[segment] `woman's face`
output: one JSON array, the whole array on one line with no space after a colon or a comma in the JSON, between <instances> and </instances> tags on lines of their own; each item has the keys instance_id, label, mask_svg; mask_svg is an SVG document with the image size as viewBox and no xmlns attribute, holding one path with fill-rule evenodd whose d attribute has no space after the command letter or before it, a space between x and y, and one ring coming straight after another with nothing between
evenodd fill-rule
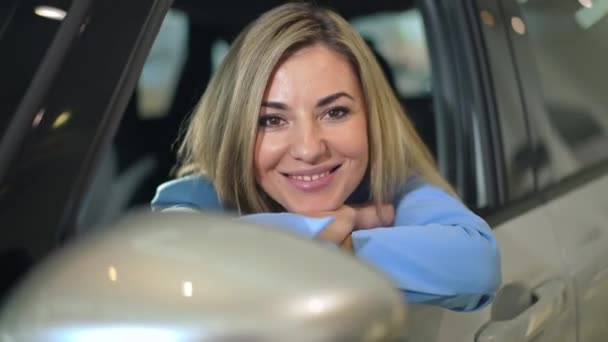
<instances>
[{"instance_id":1,"label":"woman's face","mask_svg":"<svg viewBox=\"0 0 608 342\"><path fill-rule=\"evenodd\" d=\"M344 56L322 45L314 45L299 50L278 65L268 84L260 110L254 160L256 182L266 193L290 212L304 213L334 210L340 207L363 179L369 160L367 129L367 116L365 104L357 76Z\"/></svg>"}]
</instances>

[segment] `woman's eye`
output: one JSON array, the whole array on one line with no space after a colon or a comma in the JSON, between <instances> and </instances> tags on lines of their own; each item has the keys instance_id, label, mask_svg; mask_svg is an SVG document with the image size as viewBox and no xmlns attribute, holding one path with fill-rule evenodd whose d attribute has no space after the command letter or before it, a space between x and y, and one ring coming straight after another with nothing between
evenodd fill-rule
<instances>
[{"instance_id":1,"label":"woman's eye","mask_svg":"<svg viewBox=\"0 0 608 342\"><path fill-rule=\"evenodd\" d=\"M340 119L344 117L349 113L349 109L345 107L336 107L331 109L326 112L326 116L330 119Z\"/></svg>"},{"instance_id":2,"label":"woman's eye","mask_svg":"<svg viewBox=\"0 0 608 342\"><path fill-rule=\"evenodd\" d=\"M276 127L280 126L284 123L283 119L277 116L271 115L265 115L261 117L260 117L258 121L258 125L261 127Z\"/></svg>"}]
</instances>

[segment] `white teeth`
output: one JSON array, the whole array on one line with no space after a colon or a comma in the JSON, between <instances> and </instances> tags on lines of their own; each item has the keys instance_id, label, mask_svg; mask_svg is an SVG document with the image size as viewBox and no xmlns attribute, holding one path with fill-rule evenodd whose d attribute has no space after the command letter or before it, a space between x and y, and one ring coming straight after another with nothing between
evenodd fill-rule
<instances>
[{"instance_id":1,"label":"white teeth","mask_svg":"<svg viewBox=\"0 0 608 342\"><path fill-rule=\"evenodd\" d=\"M309 175L303 176L294 176L290 175L289 177L296 180L303 181L312 181L317 180L321 178L329 175L330 173L331 172L327 171L320 174Z\"/></svg>"}]
</instances>

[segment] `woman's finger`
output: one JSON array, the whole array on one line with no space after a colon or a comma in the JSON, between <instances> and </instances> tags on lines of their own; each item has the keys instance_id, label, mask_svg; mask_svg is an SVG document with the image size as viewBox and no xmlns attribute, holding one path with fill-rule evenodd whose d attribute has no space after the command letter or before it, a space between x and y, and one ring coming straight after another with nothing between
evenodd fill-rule
<instances>
[{"instance_id":1,"label":"woman's finger","mask_svg":"<svg viewBox=\"0 0 608 342\"><path fill-rule=\"evenodd\" d=\"M334 212L329 212L321 213L312 216L332 216L336 219L319 233L318 237L341 245L347 238L355 227L356 210L348 206L344 206Z\"/></svg>"},{"instance_id":2,"label":"woman's finger","mask_svg":"<svg viewBox=\"0 0 608 342\"><path fill-rule=\"evenodd\" d=\"M355 223L355 229L369 229L374 228L392 226L394 219L394 207L390 204L382 205L378 207L374 204L368 204L355 208L357 213Z\"/></svg>"}]
</instances>

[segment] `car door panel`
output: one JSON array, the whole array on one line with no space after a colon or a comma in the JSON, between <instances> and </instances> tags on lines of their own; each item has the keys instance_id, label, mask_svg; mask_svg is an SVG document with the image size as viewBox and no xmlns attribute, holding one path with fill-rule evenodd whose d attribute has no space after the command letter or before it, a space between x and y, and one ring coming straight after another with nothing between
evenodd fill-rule
<instances>
[{"instance_id":1,"label":"car door panel","mask_svg":"<svg viewBox=\"0 0 608 342\"><path fill-rule=\"evenodd\" d=\"M527 308L513 316L505 319L499 320L494 319L479 331L476 340L480 342L489 342L494 341L498 342L517 341L531 341L541 335L554 335L549 331L560 321L560 317L566 309L566 282L560 279L554 279L546 282L533 289L528 292L526 286L522 287L524 294L530 294L534 303Z\"/></svg>"},{"instance_id":2,"label":"car door panel","mask_svg":"<svg viewBox=\"0 0 608 342\"><path fill-rule=\"evenodd\" d=\"M547 208L549 212L551 222L556 230L564 260L568 266L570 275L574 280L576 291L579 327L579 342L606 341L608 338L608 285L608 195L608 176L603 176L561 195L547 195L548 203Z\"/></svg>"},{"instance_id":3,"label":"car door panel","mask_svg":"<svg viewBox=\"0 0 608 342\"><path fill-rule=\"evenodd\" d=\"M541 205L497 225L494 230L501 252L503 284L492 304L478 311L464 313L420 305L412 307L409 341L434 341L441 342L464 341L528 341L543 342L576 341L576 329L574 288L564 269L558 244L549 218L548 209ZM522 303L513 307L512 302L518 300Z\"/></svg>"},{"instance_id":4,"label":"car door panel","mask_svg":"<svg viewBox=\"0 0 608 342\"><path fill-rule=\"evenodd\" d=\"M493 304L477 312L469 313L461 313L444 310L439 335L437 341L533 341L537 342L552 341L574 341L576 330L574 323L573 287L568 282L561 263L560 252L548 218L546 208L539 206L495 227L494 232L497 238L501 252L503 284ZM506 287L513 284L519 284L522 291L527 290L532 302L524 307L523 311L515 314L510 320L500 320L492 319L504 309L497 306L505 304L500 297Z\"/></svg>"},{"instance_id":5,"label":"car door panel","mask_svg":"<svg viewBox=\"0 0 608 342\"><path fill-rule=\"evenodd\" d=\"M525 30L524 34L511 32L513 48L531 132L536 150L547 150L546 157L537 159L535 165L537 187L546 203L549 219L557 237L563 262L574 285L577 313L578 342L587 342L608 340L608 241L608 140L608 105L605 83L607 75L605 66L608 50L603 42L608 31L608 20L604 14L606 6L598 2L537 0L525 2L503 1L507 16L520 19Z\"/></svg>"}]
</instances>

